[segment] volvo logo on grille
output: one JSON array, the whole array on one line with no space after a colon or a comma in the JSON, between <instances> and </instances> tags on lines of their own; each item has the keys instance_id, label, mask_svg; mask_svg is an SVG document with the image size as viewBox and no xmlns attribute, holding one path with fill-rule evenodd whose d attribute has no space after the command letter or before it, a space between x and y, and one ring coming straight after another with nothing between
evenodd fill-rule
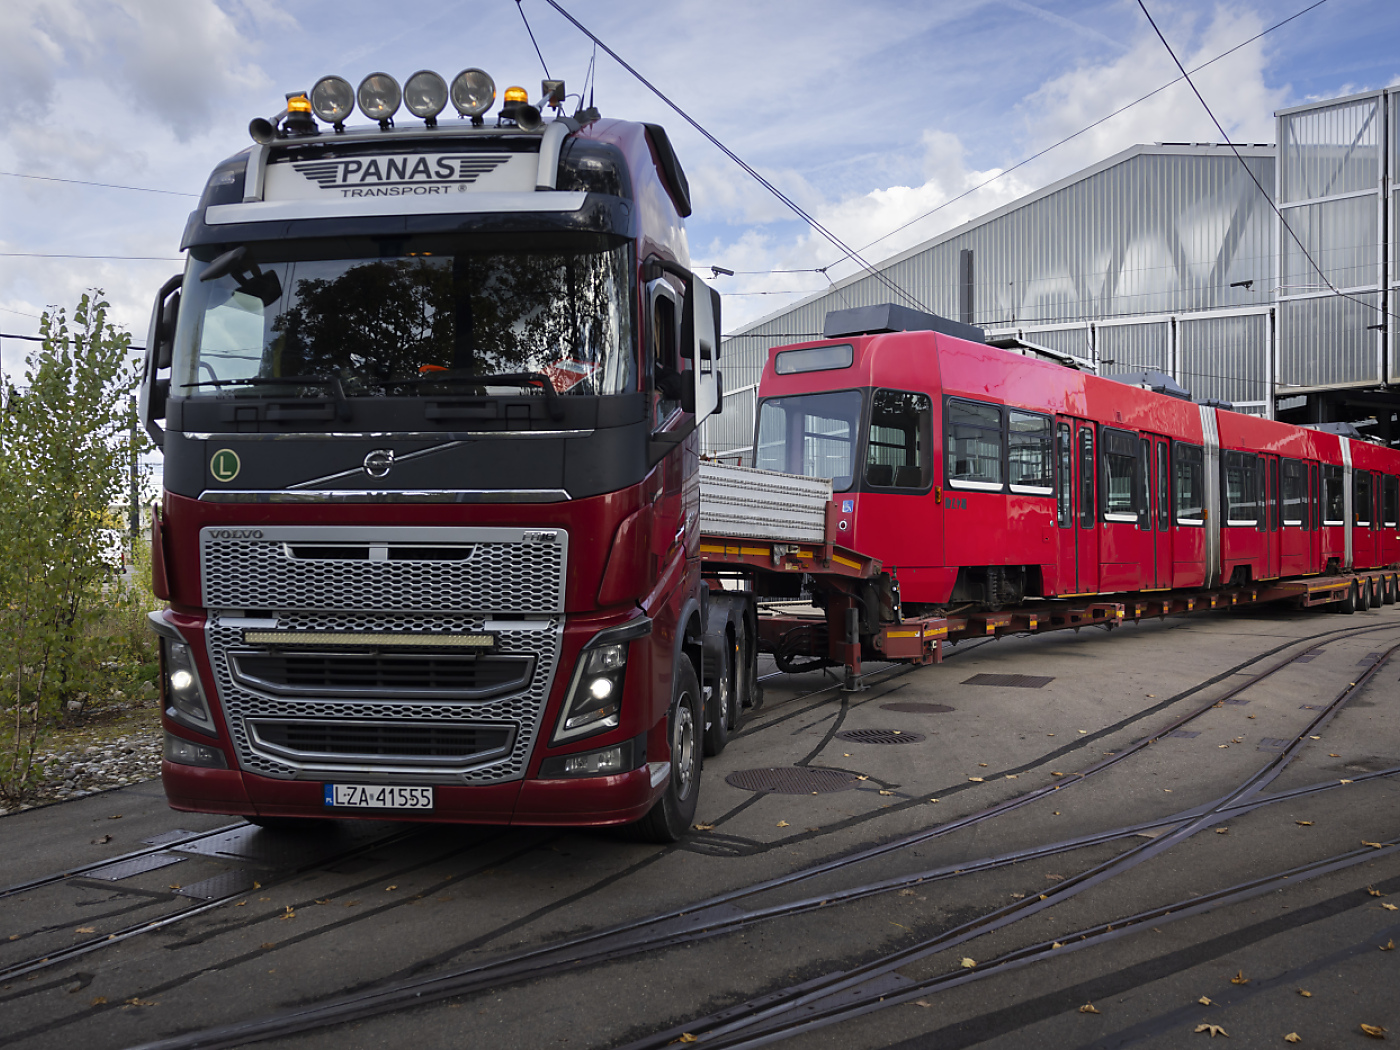
<instances>
[{"instance_id":1,"label":"volvo logo on grille","mask_svg":"<svg viewBox=\"0 0 1400 1050\"><path fill-rule=\"evenodd\" d=\"M252 539L259 540L264 538L263 530L237 529L216 529L209 532L211 538L225 540Z\"/></svg>"},{"instance_id":2,"label":"volvo logo on grille","mask_svg":"<svg viewBox=\"0 0 1400 1050\"><path fill-rule=\"evenodd\" d=\"M390 449L378 449L368 453L363 462L363 469L370 476L376 478L382 478L388 475L393 465L395 457L394 451Z\"/></svg>"}]
</instances>

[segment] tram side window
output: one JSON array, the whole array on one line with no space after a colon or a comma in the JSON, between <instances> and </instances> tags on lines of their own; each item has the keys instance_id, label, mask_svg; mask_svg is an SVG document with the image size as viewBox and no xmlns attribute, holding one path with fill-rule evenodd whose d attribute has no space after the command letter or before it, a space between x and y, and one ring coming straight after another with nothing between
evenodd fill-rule
<instances>
[{"instance_id":1,"label":"tram side window","mask_svg":"<svg viewBox=\"0 0 1400 1050\"><path fill-rule=\"evenodd\" d=\"M1383 480L1383 525L1388 528L1394 528L1400 525L1400 477L1392 476L1385 476Z\"/></svg>"},{"instance_id":2,"label":"tram side window","mask_svg":"<svg viewBox=\"0 0 1400 1050\"><path fill-rule=\"evenodd\" d=\"M1305 464L1297 461L1284 459L1282 463L1282 524L1286 527L1299 527L1307 529L1307 476Z\"/></svg>"},{"instance_id":3,"label":"tram side window","mask_svg":"<svg viewBox=\"0 0 1400 1050\"><path fill-rule=\"evenodd\" d=\"M1053 465L1051 435L1051 420L1044 416L1012 409L1008 413L1008 450L1009 482L1013 492L1047 496L1053 494Z\"/></svg>"},{"instance_id":4,"label":"tram side window","mask_svg":"<svg viewBox=\"0 0 1400 1050\"><path fill-rule=\"evenodd\" d=\"M1156 447L1157 457L1157 530L1165 532L1170 528L1170 477L1168 444L1164 441L1159 440Z\"/></svg>"},{"instance_id":5,"label":"tram side window","mask_svg":"<svg viewBox=\"0 0 1400 1050\"><path fill-rule=\"evenodd\" d=\"M1371 511L1372 480L1370 472L1366 471L1354 471L1354 488L1353 501L1354 523L1359 526L1370 527L1372 518Z\"/></svg>"},{"instance_id":6,"label":"tram side window","mask_svg":"<svg viewBox=\"0 0 1400 1050\"><path fill-rule=\"evenodd\" d=\"M1137 522L1137 480L1138 464L1137 437L1132 433L1105 428L1102 432L1103 488L1103 517L1108 522Z\"/></svg>"},{"instance_id":7,"label":"tram side window","mask_svg":"<svg viewBox=\"0 0 1400 1050\"><path fill-rule=\"evenodd\" d=\"M1072 460L1073 454L1070 425L1061 422L1056 428L1057 460L1057 482L1056 486L1057 506L1057 517L1059 528L1069 528L1072 524Z\"/></svg>"},{"instance_id":8,"label":"tram side window","mask_svg":"<svg viewBox=\"0 0 1400 1050\"><path fill-rule=\"evenodd\" d=\"M1344 495L1342 467L1329 465L1323 467L1322 480L1323 525L1336 526L1344 526Z\"/></svg>"},{"instance_id":9,"label":"tram side window","mask_svg":"<svg viewBox=\"0 0 1400 1050\"><path fill-rule=\"evenodd\" d=\"M854 455L862 406L862 393L853 390L772 398L760 402L755 467L804 476L831 478L835 491L844 491L851 486L855 468Z\"/></svg>"},{"instance_id":10,"label":"tram side window","mask_svg":"<svg viewBox=\"0 0 1400 1050\"><path fill-rule=\"evenodd\" d=\"M1201 447L1177 442L1174 449L1175 467L1175 516L1177 526L1204 526L1205 497L1204 452Z\"/></svg>"},{"instance_id":11,"label":"tram side window","mask_svg":"<svg viewBox=\"0 0 1400 1050\"><path fill-rule=\"evenodd\" d=\"M1080 508L1079 523L1081 528L1092 529L1096 525L1095 493L1095 461L1094 434L1091 426L1084 426L1079 430L1080 480Z\"/></svg>"},{"instance_id":12,"label":"tram side window","mask_svg":"<svg viewBox=\"0 0 1400 1050\"><path fill-rule=\"evenodd\" d=\"M866 481L871 487L924 488L929 484L928 458L924 455L931 412L931 401L925 394L882 389L875 391L872 397L867 450Z\"/></svg>"},{"instance_id":13,"label":"tram side window","mask_svg":"<svg viewBox=\"0 0 1400 1050\"><path fill-rule=\"evenodd\" d=\"M1225 450L1222 454L1225 514L1225 525L1257 527L1259 520L1259 502L1258 483L1260 475L1257 464L1257 457L1252 454Z\"/></svg>"},{"instance_id":14,"label":"tram side window","mask_svg":"<svg viewBox=\"0 0 1400 1050\"><path fill-rule=\"evenodd\" d=\"M949 398L946 409L946 467L947 483L952 487L1000 491L1003 483L1003 455L1002 410L1000 406Z\"/></svg>"}]
</instances>

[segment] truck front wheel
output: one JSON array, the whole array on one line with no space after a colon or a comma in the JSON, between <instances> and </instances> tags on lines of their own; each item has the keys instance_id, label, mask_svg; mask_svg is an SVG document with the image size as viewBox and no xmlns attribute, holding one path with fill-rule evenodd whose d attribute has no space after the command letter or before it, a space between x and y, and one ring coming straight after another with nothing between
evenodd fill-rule
<instances>
[{"instance_id":1,"label":"truck front wheel","mask_svg":"<svg viewBox=\"0 0 1400 1050\"><path fill-rule=\"evenodd\" d=\"M689 657L681 656L674 676L673 697L667 719L668 738L670 746L670 765L668 781L664 792L646 815L628 829L637 840L664 844L678 841L688 830L696 812L702 763L703 704L698 678Z\"/></svg>"}]
</instances>

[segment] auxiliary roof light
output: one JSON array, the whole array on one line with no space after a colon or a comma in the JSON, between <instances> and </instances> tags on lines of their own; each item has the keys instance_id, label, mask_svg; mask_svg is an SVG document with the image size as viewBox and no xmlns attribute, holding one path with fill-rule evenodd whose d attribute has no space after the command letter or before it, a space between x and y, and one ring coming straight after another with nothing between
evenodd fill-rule
<instances>
[{"instance_id":1,"label":"auxiliary roof light","mask_svg":"<svg viewBox=\"0 0 1400 1050\"><path fill-rule=\"evenodd\" d=\"M309 97L312 111L321 121L335 125L339 129L354 110L355 93L349 82L340 76L330 75L319 79L313 87Z\"/></svg>"},{"instance_id":2,"label":"auxiliary roof light","mask_svg":"<svg viewBox=\"0 0 1400 1050\"><path fill-rule=\"evenodd\" d=\"M387 126L402 102L402 93L399 85L393 77L386 73L376 72L369 75L362 80L357 91L357 99L360 110L367 117L378 122L383 126Z\"/></svg>"},{"instance_id":3,"label":"auxiliary roof light","mask_svg":"<svg viewBox=\"0 0 1400 1050\"><path fill-rule=\"evenodd\" d=\"M474 67L465 69L453 79L450 90L450 100L459 113L463 116L472 118L474 123L480 123L482 115L494 104L496 94L494 80L483 70Z\"/></svg>"},{"instance_id":4,"label":"auxiliary roof light","mask_svg":"<svg viewBox=\"0 0 1400 1050\"><path fill-rule=\"evenodd\" d=\"M448 100L448 85L440 75L430 70L421 70L409 77L404 86L404 104L413 115L423 119L431 126L436 125L436 117L445 107Z\"/></svg>"}]
</instances>

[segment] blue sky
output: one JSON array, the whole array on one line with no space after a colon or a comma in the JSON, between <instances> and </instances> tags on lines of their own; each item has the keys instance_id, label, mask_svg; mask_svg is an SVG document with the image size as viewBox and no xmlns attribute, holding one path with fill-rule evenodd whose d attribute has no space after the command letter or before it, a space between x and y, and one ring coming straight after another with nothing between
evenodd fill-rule
<instances>
[{"instance_id":1,"label":"blue sky","mask_svg":"<svg viewBox=\"0 0 1400 1050\"><path fill-rule=\"evenodd\" d=\"M569 0L564 6L734 151L871 259L886 257L1139 141L1215 141L1219 136L1181 84L891 237L876 239L1173 77L1174 69L1134 0L890 0L658 4L627 0ZM543 73L514 0L445 0L430 6L343 0L9 0L0 7L0 68L7 70L6 110L0 113L0 172L148 187L156 194L0 175L0 332L32 334L45 305L73 303L86 287L105 288L117 318L143 343L152 293L179 265L177 246L188 209L213 163L247 145L247 120L280 110L283 95L333 71L353 81L381 69L401 79L425 66L448 76L472 64L536 92ZM689 233L693 261L760 273L720 279L729 331L823 286L820 274L768 272L831 265L839 255L600 51L593 98L605 115L660 122L670 129L695 194ZM1330 0L1202 73L1197 82L1233 137L1271 143L1275 108L1400 82L1400 5L1391 0ZM1310 0L1149 0L1154 16L1189 66L1213 57L1309 4ZM580 89L593 46L543 0L522 2L551 73ZM155 256L155 261L35 258L43 254ZM23 344L3 342L5 372L19 367ZM836 263L831 276L850 274L850 263Z\"/></svg>"}]
</instances>

